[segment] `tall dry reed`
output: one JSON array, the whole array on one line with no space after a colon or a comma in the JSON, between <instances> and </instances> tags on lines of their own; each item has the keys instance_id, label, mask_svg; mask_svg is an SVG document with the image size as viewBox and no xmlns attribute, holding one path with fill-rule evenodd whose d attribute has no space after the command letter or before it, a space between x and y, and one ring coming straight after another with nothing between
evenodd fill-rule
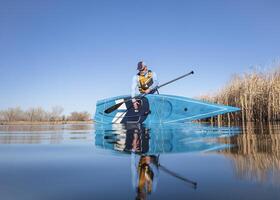
<instances>
[{"instance_id":1,"label":"tall dry reed","mask_svg":"<svg viewBox=\"0 0 280 200\"><path fill-rule=\"evenodd\" d=\"M257 70L241 75L235 75L225 87L219 92L215 95L202 96L200 99L216 103L238 107L242 110L239 112L226 114L209 119L212 122L251 122L274 121L280 121L280 66L277 66L276 68L270 71L266 72L257 71Z\"/></svg>"}]
</instances>

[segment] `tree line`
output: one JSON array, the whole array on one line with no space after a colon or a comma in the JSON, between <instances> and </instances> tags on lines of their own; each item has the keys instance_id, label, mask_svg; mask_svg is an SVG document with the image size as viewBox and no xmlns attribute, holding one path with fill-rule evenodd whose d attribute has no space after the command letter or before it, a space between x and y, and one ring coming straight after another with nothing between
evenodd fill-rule
<instances>
[{"instance_id":1,"label":"tree line","mask_svg":"<svg viewBox=\"0 0 280 200\"><path fill-rule=\"evenodd\" d=\"M43 122L68 121L87 121L91 120L91 114L85 111L83 112L72 112L68 115L63 115L63 111L64 111L63 107L59 106L55 106L49 111L44 110L42 107L33 107L26 110L24 110L19 107L10 108L3 110L0 111L0 121L9 122L24 121L39 122Z\"/></svg>"}]
</instances>

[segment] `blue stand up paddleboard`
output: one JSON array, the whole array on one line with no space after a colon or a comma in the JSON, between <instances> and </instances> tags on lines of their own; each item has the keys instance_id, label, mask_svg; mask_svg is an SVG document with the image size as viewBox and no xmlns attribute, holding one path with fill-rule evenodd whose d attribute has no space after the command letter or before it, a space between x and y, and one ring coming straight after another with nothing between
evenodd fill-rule
<instances>
[{"instance_id":1,"label":"blue stand up paddleboard","mask_svg":"<svg viewBox=\"0 0 280 200\"><path fill-rule=\"evenodd\" d=\"M94 121L98 123L110 124L113 123L142 123L146 124L163 123L184 122L206 118L230 112L238 111L241 109L234 107L210 103L185 97L168 95L160 94L149 94L138 99L140 106L138 110L134 109L132 104L131 97L127 95L123 96L119 96L98 101L96 105L96 112L94 117ZM104 112L109 108L124 101L118 108L110 112Z\"/></svg>"}]
</instances>

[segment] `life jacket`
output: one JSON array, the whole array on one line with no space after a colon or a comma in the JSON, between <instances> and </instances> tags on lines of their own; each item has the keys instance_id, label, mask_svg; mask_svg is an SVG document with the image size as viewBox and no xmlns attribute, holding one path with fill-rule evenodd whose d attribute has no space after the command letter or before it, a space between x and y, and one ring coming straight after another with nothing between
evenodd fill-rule
<instances>
[{"instance_id":1,"label":"life jacket","mask_svg":"<svg viewBox=\"0 0 280 200\"><path fill-rule=\"evenodd\" d=\"M149 71L144 75L143 75L139 73L137 74L138 76L138 88L140 93L145 93L145 89L146 91L153 83L153 74L151 70L147 70Z\"/></svg>"}]
</instances>

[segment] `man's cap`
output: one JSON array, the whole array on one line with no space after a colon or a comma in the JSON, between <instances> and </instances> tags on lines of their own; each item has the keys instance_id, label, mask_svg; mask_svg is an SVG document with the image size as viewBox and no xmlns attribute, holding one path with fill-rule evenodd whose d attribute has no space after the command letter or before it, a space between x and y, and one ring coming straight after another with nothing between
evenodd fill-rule
<instances>
[{"instance_id":1,"label":"man's cap","mask_svg":"<svg viewBox=\"0 0 280 200\"><path fill-rule=\"evenodd\" d=\"M141 61L139 62L138 62L137 66L137 70L140 70L144 67L142 66L146 66L147 65L143 62L145 61Z\"/></svg>"}]
</instances>

